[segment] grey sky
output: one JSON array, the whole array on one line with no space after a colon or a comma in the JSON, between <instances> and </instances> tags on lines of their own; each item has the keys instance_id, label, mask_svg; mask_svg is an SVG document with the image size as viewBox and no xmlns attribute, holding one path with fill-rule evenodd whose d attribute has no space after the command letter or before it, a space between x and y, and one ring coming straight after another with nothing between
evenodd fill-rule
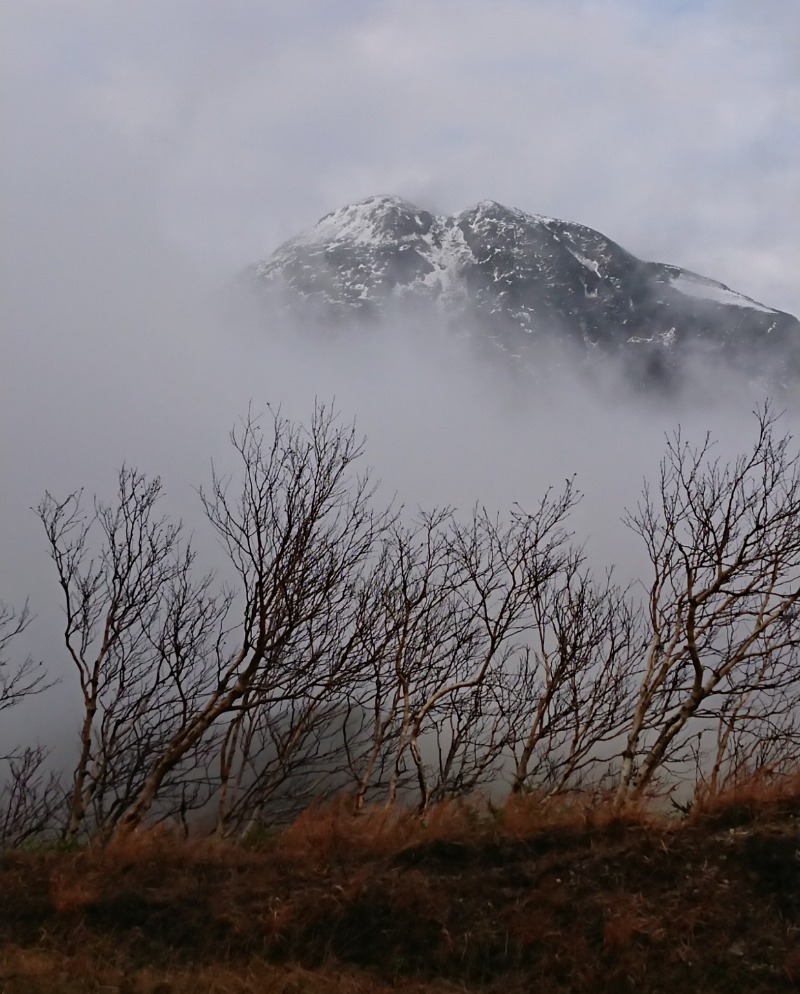
<instances>
[{"instance_id":1,"label":"grey sky","mask_svg":"<svg viewBox=\"0 0 800 994\"><path fill-rule=\"evenodd\" d=\"M325 3L198 0L9 0L6 12L12 114L22 116L47 144L50 125L67 120L96 151L111 147L143 174L138 209L153 210L162 236L211 271L223 272L268 253L277 243L340 204L377 192L398 193L435 209L458 210L484 197L593 225L642 256L696 268L772 305L799 311L797 226L800 189L797 119L800 91L796 54L800 33L797 3L770 0L756 4L724 0L693 3L568 0L422 0ZM53 179L59 175L59 149L53 145L48 165Z\"/></svg>"},{"instance_id":2,"label":"grey sky","mask_svg":"<svg viewBox=\"0 0 800 994\"><path fill-rule=\"evenodd\" d=\"M2 351L0 355L3 491L0 513L0 596L19 601L29 592L45 626L52 579L31 507L45 490L108 489L122 460L165 477L175 510L188 508L231 424L249 402L284 401L304 415L315 393L338 396L346 415L358 414L371 439L369 454L390 486L412 501L524 501L572 471L585 472L585 490L599 489L614 519L641 474L656 465L663 418L644 425L615 410L601 420L590 402L572 397L569 412L552 413L546 398L516 421L490 381L454 367L443 353L424 365L400 345L356 357L300 353L234 332L215 316L208 298L237 271L338 205L376 193L396 193L435 211L455 212L485 198L591 225L643 258L675 263L715 278L769 305L800 314L800 83L796 55L800 33L800 7L795 0L713 0L691 3L656 0L283 0L7 0L3 5Z\"/></svg>"}]
</instances>

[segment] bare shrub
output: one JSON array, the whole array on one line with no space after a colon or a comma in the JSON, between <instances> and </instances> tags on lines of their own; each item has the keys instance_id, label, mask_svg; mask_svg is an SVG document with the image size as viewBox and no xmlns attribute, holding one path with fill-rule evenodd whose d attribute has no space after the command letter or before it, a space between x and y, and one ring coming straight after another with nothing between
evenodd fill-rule
<instances>
[{"instance_id":1,"label":"bare shrub","mask_svg":"<svg viewBox=\"0 0 800 994\"><path fill-rule=\"evenodd\" d=\"M172 524L156 512L162 489L160 479L148 480L139 471L123 467L119 474L116 501L107 504L95 498L90 513L84 509L83 493L76 492L59 501L48 493L36 510L45 530L62 593L65 615L64 644L77 672L83 699L83 715L79 735L80 749L69 794L69 813L63 834L72 838L82 832L108 834L141 790L150 767L172 736L176 735L213 680L214 643L223 631L230 598L212 593L212 577L194 578L195 555L190 543L183 540L181 524ZM191 771L204 758L184 751L179 777L162 784L162 797L170 814L192 807L202 779L192 781Z\"/></svg>"},{"instance_id":2,"label":"bare shrub","mask_svg":"<svg viewBox=\"0 0 800 994\"><path fill-rule=\"evenodd\" d=\"M649 640L633 718L628 730L619 788L620 796L646 791L660 770L692 760L691 727L719 722L720 731L714 764L718 770L746 746L747 730L766 727L765 700L779 701L776 712L786 716L797 703L800 638L800 460L791 436L777 433L778 418L768 405L757 413L756 438L749 450L728 464L715 457L711 438L699 446L690 445L678 430L668 441L656 488L645 485L641 502L625 520L645 543L652 569L647 608ZM784 727L796 739L793 721Z\"/></svg>"}]
</instances>

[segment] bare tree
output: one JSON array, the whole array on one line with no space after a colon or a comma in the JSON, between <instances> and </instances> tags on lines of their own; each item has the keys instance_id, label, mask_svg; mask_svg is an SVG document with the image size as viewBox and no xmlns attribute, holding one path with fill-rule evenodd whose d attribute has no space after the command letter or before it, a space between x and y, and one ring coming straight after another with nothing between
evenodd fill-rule
<instances>
[{"instance_id":1,"label":"bare tree","mask_svg":"<svg viewBox=\"0 0 800 994\"><path fill-rule=\"evenodd\" d=\"M19 664L12 668L7 659L8 648L11 642L17 639L28 627L32 619L27 602L18 612L0 600L0 711L13 707L28 697L42 692L52 686L41 662L37 663L29 655Z\"/></svg>"},{"instance_id":2,"label":"bare tree","mask_svg":"<svg viewBox=\"0 0 800 994\"><path fill-rule=\"evenodd\" d=\"M524 651L532 624L530 606L533 598L563 570L570 557L570 534L565 527L569 514L580 498L569 479L561 492L547 491L531 514L515 505L506 521L477 508L469 525L454 523L447 548L455 566L457 580L453 592L457 607L460 654L441 676L438 687L416 711L412 725L411 750L416 766L421 810L434 798L475 789L489 773L494 773L510 739L503 718L504 697L502 691L504 679ZM441 729L441 708L461 718L450 734L447 764L439 764L439 782L430 783L422 763L418 742L424 721L433 719Z\"/></svg>"},{"instance_id":3,"label":"bare tree","mask_svg":"<svg viewBox=\"0 0 800 994\"><path fill-rule=\"evenodd\" d=\"M58 502L48 493L38 509L64 598L66 647L78 674L85 706L64 834L130 832L152 817L181 817L216 796L218 833L242 836L274 816L278 805L325 792L349 778L357 807L380 795L390 804L412 788L421 811L440 798L468 793L496 777L511 754L513 792L537 786L555 793L579 785L622 751L619 798L647 790L662 770L700 757L702 736L714 735L706 782L712 790L756 765L786 766L797 753L796 709L800 699L800 459L769 408L759 413L757 438L749 452L728 464L715 459L711 440L692 448L678 432L669 439L658 484L625 519L646 544L653 573L643 616L609 575L596 581L566 527L578 497L570 480L560 492L549 490L530 514L515 506L506 518L477 507L465 523L449 508L419 515L406 526L391 509L376 509L369 474L357 475L364 441L330 409L319 404L306 428L272 411L266 430L250 415L230 434L240 472L235 481L214 473L201 505L227 556L235 586L219 589L212 575L197 575L195 554L180 527L156 513L162 485L123 467L115 503L95 502L87 515L80 492ZM43 757L28 753L18 758L15 809L37 824L36 798L56 797L37 781ZM0 710L46 685L29 660L0 683ZM0 609L0 650L27 625L28 614Z\"/></svg>"},{"instance_id":4,"label":"bare tree","mask_svg":"<svg viewBox=\"0 0 800 994\"><path fill-rule=\"evenodd\" d=\"M441 668L457 649L458 634L452 606L453 564L448 556L446 536L452 514L449 509L423 514L409 526L395 522L383 537L381 549L366 585L370 603L369 622L359 632L359 652L364 664L359 680L352 685L342 730L349 765L356 782L356 807L362 807L369 789L385 788L388 803L393 803L408 780L407 760L414 714L438 685Z\"/></svg>"},{"instance_id":5,"label":"bare tree","mask_svg":"<svg viewBox=\"0 0 800 994\"><path fill-rule=\"evenodd\" d=\"M0 787L0 849L17 847L31 839L39 839L55 831L64 806L65 795L58 773L46 770L47 752L41 746L25 748L6 758L8 773L5 781Z\"/></svg>"},{"instance_id":6,"label":"bare tree","mask_svg":"<svg viewBox=\"0 0 800 994\"><path fill-rule=\"evenodd\" d=\"M630 718L634 678L639 662L642 637L640 618L625 592L613 583L610 575L597 583L583 564L582 552L573 548L557 573L531 591L532 626L528 646L513 677L516 694L507 711L513 730L509 736L515 761L511 792L518 793L532 786L555 794L580 784L584 777L610 758L611 743L618 739Z\"/></svg>"},{"instance_id":7,"label":"bare tree","mask_svg":"<svg viewBox=\"0 0 800 994\"><path fill-rule=\"evenodd\" d=\"M344 781L341 771L345 764L339 727L344 687L328 686L322 695L286 694L282 700L265 701L256 706L246 697L236 716L228 725L220 754L222 788L219 793L216 833L221 836L235 835L245 839L257 828L292 818L312 801L319 801L341 789Z\"/></svg>"},{"instance_id":8,"label":"bare tree","mask_svg":"<svg viewBox=\"0 0 800 994\"><path fill-rule=\"evenodd\" d=\"M85 829L91 834L110 831L141 788L150 764L180 727L210 679L208 644L223 623L228 601L210 592L211 578L193 579L195 555L190 545L182 541L181 527L156 514L162 488L159 479L149 480L139 471L123 467L119 474L116 500L110 505L94 499L92 513L85 513L81 491L59 501L48 493L36 510L45 530L62 593L65 613L64 641L79 678L83 699L83 712L65 836L73 837ZM179 808L188 802L181 786Z\"/></svg>"},{"instance_id":9,"label":"bare tree","mask_svg":"<svg viewBox=\"0 0 800 994\"><path fill-rule=\"evenodd\" d=\"M18 845L51 829L64 799L57 775L45 772L46 750L38 745L15 750L1 759L7 766L6 778L0 786L0 848ZM9 645L26 631L32 619L27 603L18 611L0 601L0 712L19 704L28 697L37 695L52 686L41 662L37 663L30 655L13 668L7 658Z\"/></svg>"},{"instance_id":10,"label":"bare tree","mask_svg":"<svg viewBox=\"0 0 800 994\"><path fill-rule=\"evenodd\" d=\"M467 796L500 780L509 742L508 723L506 719L508 698L504 667L500 665L488 669L482 680L439 702L429 716L429 729L421 738L421 752L425 759L426 780L421 789L419 809L424 812L426 806L447 798Z\"/></svg>"},{"instance_id":11,"label":"bare tree","mask_svg":"<svg viewBox=\"0 0 800 994\"><path fill-rule=\"evenodd\" d=\"M704 795L713 795L733 788L756 777L768 780L796 774L800 758L800 653L788 667L779 659L776 673L773 666L774 660L768 656L761 659L752 674L750 682L740 679L733 684L727 679L718 700L711 699L709 708L698 713L699 722L705 726L698 735L695 764L697 772L696 791ZM710 749L704 745L709 738L713 741Z\"/></svg>"},{"instance_id":12,"label":"bare tree","mask_svg":"<svg viewBox=\"0 0 800 994\"><path fill-rule=\"evenodd\" d=\"M334 689L348 682L359 663L354 653L359 576L368 565L379 533L386 523L386 513L372 509L373 486L367 476L354 475L354 465L362 453L363 441L328 408L318 404L307 429L273 413L271 431L265 435L255 419L249 416L231 436L242 472L241 484L233 495L229 481L214 474L210 491L201 494L207 516L220 538L238 579L241 621L219 645L214 687L190 713L152 761L144 783L119 822L120 833L136 828L149 811L165 778L221 721L234 723L226 729L222 766L222 790L230 792L236 764L250 762L253 738L239 715L259 714L261 723L298 701L326 701ZM257 790L252 795L254 818L269 792Z\"/></svg>"},{"instance_id":13,"label":"bare tree","mask_svg":"<svg viewBox=\"0 0 800 994\"><path fill-rule=\"evenodd\" d=\"M800 632L800 461L791 436L777 433L778 418L768 406L757 412L757 437L748 452L727 463L715 458L711 438L695 448L678 432L668 439L657 488L644 487L642 500L625 522L644 540L652 570L647 609L649 640L633 716L626 736L618 796L645 791L663 766L688 760L689 725L714 710L723 715L730 700L745 702L750 690L789 688L797 678L797 654Z\"/></svg>"},{"instance_id":14,"label":"bare tree","mask_svg":"<svg viewBox=\"0 0 800 994\"><path fill-rule=\"evenodd\" d=\"M449 509L421 516L409 527L396 527L387 541L374 581L384 608L379 624L372 625L363 653L372 666L357 713L369 717L369 727L355 723L365 747L361 753L351 747L345 727L351 766L357 776L356 805L363 804L368 789L376 786L376 775L385 776L387 803L394 803L400 789L415 780L420 811L444 796L466 793L495 776L507 745L505 669L520 650L530 623L529 606L533 592L559 571L567 553L564 523L577 498L570 482L558 496L549 491L531 515L516 507L507 521L476 508L470 522L462 525Z\"/></svg>"}]
</instances>

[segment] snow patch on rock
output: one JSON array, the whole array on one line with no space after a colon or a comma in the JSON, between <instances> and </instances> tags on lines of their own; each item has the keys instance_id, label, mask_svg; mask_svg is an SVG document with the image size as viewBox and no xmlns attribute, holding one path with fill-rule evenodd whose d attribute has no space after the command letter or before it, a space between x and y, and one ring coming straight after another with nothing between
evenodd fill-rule
<instances>
[{"instance_id":1,"label":"snow patch on rock","mask_svg":"<svg viewBox=\"0 0 800 994\"><path fill-rule=\"evenodd\" d=\"M671 286L683 294L690 297L709 300L725 305L749 308L767 313L779 313L773 309L761 304L742 294L737 293L721 283L687 271L682 271L680 275L671 279Z\"/></svg>"}]
</instances>

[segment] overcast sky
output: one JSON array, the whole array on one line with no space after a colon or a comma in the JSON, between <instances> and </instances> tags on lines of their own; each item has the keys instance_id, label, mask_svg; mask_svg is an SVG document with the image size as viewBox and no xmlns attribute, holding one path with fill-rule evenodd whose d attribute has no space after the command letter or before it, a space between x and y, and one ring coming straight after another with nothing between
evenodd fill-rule
<instances>
[{"instance_id":1,"label":"overcast sky","mask_svg":"<svg viewBox=\"0 0 800 994\"><path fill-rule=\"evenodd\" d=\"M458 211L483 198L592 225L642 257L693 267L773 306L800 312L798 223L800 172L798 140L800 7L794 0L516 0L271 0L8 0L3 6L11 134L18 142L27 194L48 186L54 199L96 199L117 169L126 169L128 209L150 214L162 238L219 275L266 254L282 241L337 206L376 193L397 193L433 210Z\"/></svg>"},{"instance_id":2,"label":"overcast sky","mask_svg":"<svg viewBox=\"0 0 800 994\"><path fill-rule=\"evenodd\" d=\"M559 419L573 435L532 436L528 421L499 446L507 415L443 360L420 370L406 354L354 368L350 360L281 358L261 341L228 338L206 298L242 268L339 205L377 193L395 193L433 211L454 212L484 199L592 225L640 257L695 269L771 306L800 314L800 72L800 3L787 0L271 0L4 0L1 17L3 75L2 386L3 478L0 597L38 596L48 565L30 508L45 489L101 486L124 459L166 477L180 507L251 396L258 402L336 391L347 414L361 415L374 442L373 457L394 488L416 472L411 499L454 499L436 480L459 481L462 499L523 499L532 485L522 468L538 460L556 475L589 466L589 488L603 461L585 418ZM646 470L647 444L635 445L640 425L627 425L628 477L616 466L607 472L617 488ZM357 385L350 396L342 385L351 374ZM379 381L390 366L395 380ZM400 382L406 368L414 386Z\"/></svg>"}]
</instances>

